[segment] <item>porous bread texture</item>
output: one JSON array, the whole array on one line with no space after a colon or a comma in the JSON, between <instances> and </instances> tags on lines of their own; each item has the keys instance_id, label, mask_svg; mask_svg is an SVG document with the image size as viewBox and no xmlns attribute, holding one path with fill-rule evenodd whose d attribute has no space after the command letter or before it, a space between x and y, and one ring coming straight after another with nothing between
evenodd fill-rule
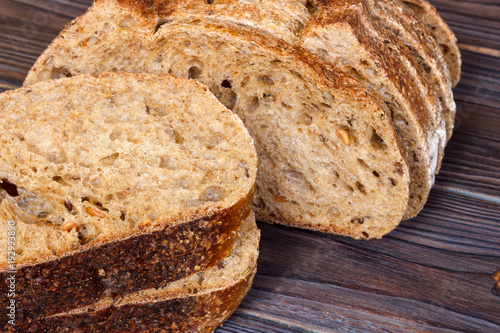
<instances>
[{"instance_id":1,"label":"porous bread texture","mask_svg":"<svg viewBox=\"0 0 500 333\"><path fill-rule=\"evenodd\" d=\"M451 95L451 88L448 84L440 90L436 90L435 78L427 71L427 66L413 49L407 47L392 30L387 29L379 23L376 17L372 17L369 1L364 0L322 1L288 1L283 4L268 0L257 3L245 1L230 1L220 0L209 3L199 0L169 1L167 7L158 6L160 11L168 12L168 21L200 19L221 24L233 26L237 30L245 27L269 33L292 44L301 45L339 67L351 76L360 80L369 88L375 89L390 107L396 128L406 148L411 171L410 200L404 219L413 217L423 208L430 190L434 183L434 176L439 171L444 153L444 147L452 131L455 106ZM401 2L396 6L405 7Z\"/></svg>"},{"instance_id":2,"label":"porous bread texture","mask_svg":"<svg viewBox=\"0 0 500 333\"><path fill-rule=\"evenodd\" d=\"M125 332L140 331L155 332L167 329L171 332L211 332L225 321L237 307L250 288L257 268L258 249L260 234L252 213L242 225L238 233L234 248L229 256L221 261L217 266L208 270L168 284L164 287L147 289L118 298L108 297L88 306L61 313L18 327L26 332L37 332L68 328L73 331L81 329L96 332Z\"/></svg>"},{"instance_id":3,"label":"porous bread texture","mask_svg":"<svg viewBox=\"0 0 500 333\"><path fill-rule=\"evenodd\" d=\"M458 84L461 74L461 64L462 64L460 51L457 44L457 39L449 27L440 16L434 6L432 6L427 0L403 0L403 3L412 10L413 14L426 26L428 32L430 32L441 49L450 72L452 85L453 88Z\"/></svg>"},{"instance_id":4,"label":"porous bread texture","mask_svg":"<svg viewBox=\"0 0 500 333\"><path fill-rule=\"evenodd\" d=\"M433 80L443 108L443 116L446 123L446 140L449 141L453 133L454 121L456 113L456 105L453 96L449 69L444 59L441 49L435 40L423 25L402 2L393 0L367 0L368 7L373 15L388 29L394 32L394 35L401 39L418 61L425 71L429 73Z\"/></svg>"},{"instance_id":5,"label":"porous bread texture","mask_svg":"<svg viewBox=\"0 0 500 333\"><path fill-rule=\"evenodd\" d=\"M168 21L200 19L233 27L237 30L245 29L256 29L264 33L269 33L292 44L300 45L339 67L347 73L378 93L388 103L398 133L407 150L407 156L411 169L410 200L404 219L414 217L423 207L434 182L435 174L439 171L444 153L444 147L452 132L455 108L449 84L442 82L443 87L436 87L435 80L437 76L447 75L436 69L434 75L429 72L427 65L415 50L407 47L398 34L382 25L372 14L370 1L362 0L287 1L283 4L270 0L256 2L219 0L210 3L200 0L169 1L165 8L158 4L158 11L168 13ZM419 40L429 48L434 46L431 41ZM400 2L393 5L404 10L404 5ZM437 49L435 57L443 56ZM414 47L418 49L418 43L413 43Z\"/></svg>"},{"instance_id":6,"label":"porous bread texture","mask_svg":"<svg viewBox=\"0 0 500 333\"><path fill-rule=\"evenodd\" d=\"M411 172L410 201L404 219L412 218L423 208L440 167L444 153L444 147L452 134L456 106L454 102L448 77L449 72L445 63L434 67L433 62L443 57L441 51L432 38L415 40L402 39L401 34L378 22L382 17L374 14L373 8L378 5L366 0L288 1L284 4L269 0L256 2L219 0L210 3L200 0L169 1L166 9L158 5L159 11L168 12L168 21L201 19L226 25L233 25L235 29L250 28L269 33L292 44L300 45L339 67L351 76L360 80L368 87L376 90L391 108L395 126L406 149ZM402 2L391 2L392 6L400 10L406 9ZM430 38L424 26L420 32ZM434 51L419 54L425 48ZM410 14L414 22L413 26L420 23Z\"/></svg>"},{"instance_id":7,"label":"porous bread texture","mask_svg":"<svg viewBox=\"0 0 500 333\"><path fill-rule=\"evenodd\" d=\"M435 133L445 127L441 117L441 109L432 87L428 87L424 78L411 63L412 58L405 49L401 47L397 38L374 26L377 22L370 19L362 1L354 0L340 1L338 5L323 9L326 13L317 17L314 23L305 27L301 34L301 45L359 79L378 93L390 107L394 125L405 147L411 175L410 198L405 219L413 217L423 208L434 181L435 171L442 158L446 140L442 135L436 137Z\"/></svg>"},{"instance_id":8,"label":"porous bread texture","mask_svg":"<svg viewBox=\"0 0 500 333\"><path fill-rule=\"evenodd\" d=\"M455 107L450 88L445 82L441 82L441 87L435 88L436 77L448 76L430 64L434 71L432 76L427 72L428 66L416 51L420 50L417 43L407 50L405 42L397 40L400 36L376 21L381 17L372 18L370 8L376 6L367 1L348 0L342 1L288 1L279 4L275 1L266 0L256 3L245 1L216 1L209 3L199 0L189 1L157 1L152 4L161 16L155 29L160 29L164 21L172 22L178 20L195 20L199 19L235 27L235 30L252 28L265 33L269 33L292 44L300 44L325 59L331 62L379 93L389 106L398 133L406 149L411 172L410 200L404 219L413 217L423 208L430 190L434 183L434 176L440 168L446 142L451 137L454 119ZM332 16L339 11L344 13L344 17L333 24ZM394 4L397 8L403 10L405 5L400 2ZM353 15L346 13L352 11L356 6L360 12ZM428 48L432 41L419 40ZM407 78L402 86L401 77ZM438 49L435 53L438 58L440 53ZM351 20L355 16L359 16L358 20ZM336 38L341 38L341 42L336 42ZM356 52L349 52L350 48Z\"/></svg>"},{"instance_id":9,"label":"porous bread texture","mask_svg":"<svg viewBox=\"0 0 500 333\"><path fill-rule=\"evenodd\" d=\"M114 1L99 1L83 16L73 22L37 61L26 82L40 81L63 75L75 75L83 72L95 74L107 69L140 72L168 72L179 76L195 78L206 84L225 106L236 112L243 120L255 140L259 158L259 172L256 189L255 210L259 219L305 228L309 228L361 238L378 238L395 228L400 221L407 207L409 178L406 158L393 127L387 107L377 96L340 71L307 52L254 30L240 29L198 19L176 21L128 3L121 5Z\"/></svg>"},{"instance_id":10,"label":"porous bread texture","mask_svg":"<svg viewBox=\"0 0 500 333\"><path fill-rule=\"evenodd\" d=\"M164 2L158 1L157 11L168 13L168 22L183 20L202 20L234 27L235 30L254 29L271 34L292 44L298 44L337 66L378 93L391 108L391 114L398 133L407 150L407 157L411 169L410 200L404 219L414 217L424 206L443 158L447 135L451 135L454 113L454 102L446 96L442 97L436 94L434 78L428 72L425 64L416 52L406 46L393 31L387 29L371 14L369 1L364 0L310 1L288 1L281 6L275 1L265 0L258 3L245 1L229 1L221 0L210 3L200 0L170 1L163 8ZM451 93L449 85L443 88ZM403 3L398 3L399 8L404 7Z\"/></svg>"},{"instance_id":11,"label":"porous bread texture","mask_svg":"<svg viewBox=\"0 0 500 333\"><path fill-rule=\"evenodd\" d=\"M105 243L109 241L173 226L227 209L252 192L256 175L256 155L252 140L240 119L222 106L206 88L193 80L178 79L168 75L104 74L98 77L82 76L46 82L26 87L0 95L0 115L3 146L0 156L0 267L7 267L6 240L8 220L16 223L16 246L18 267L66 255Z\"/></svg>"}]
</instances>

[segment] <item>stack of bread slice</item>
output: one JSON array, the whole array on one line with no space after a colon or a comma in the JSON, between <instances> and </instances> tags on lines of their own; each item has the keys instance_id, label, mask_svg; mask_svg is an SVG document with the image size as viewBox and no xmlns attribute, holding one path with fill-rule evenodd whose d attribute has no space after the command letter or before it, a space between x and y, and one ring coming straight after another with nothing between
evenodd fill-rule
<instances>
[{"instance_id":1,"label":"stack of bread slice","mask_svg":"<svg viewBox=\"0 0 500 333\"><path fill-rule=\"evenodd\" d=\"M14 314L6 306L1 309L1 331L25 332L76 331L109 332L156 331L167 329L208 331L214 329L232 313L249 289L256 270L259 234L251 210L257 167L256 153L252 139L240 119L225 107L200 83L167 75L104 73L97 77L85 75L39 83L0 94L0 123L2 135L2 148L0 156L0 276L2 280L0 298L3 304L14 304Z\"/></svg>"},{"instance_id":2,"label":"stack of bread slice","mask_svg":"<svg viewBox=\"0 0 500 333\"><path fill-rule=\"evenodd\" d=\"M381 237L395 228L401 221L415 216L423 207L440 167L445 145L452 134L455 110L451 87L457 83L460 73L460 57L454 36L432 6L425 1L373 0L272 0L250 1L241 0L137 1L99 0L82 16L71 22L39 58L26 79L26 84L85 73L95 75L103 71L167 73L198 80L207 85L222 103L241 117L256 143L259 163L254 210L259 220L367 239Z\"/></svg>"}]
</instances>

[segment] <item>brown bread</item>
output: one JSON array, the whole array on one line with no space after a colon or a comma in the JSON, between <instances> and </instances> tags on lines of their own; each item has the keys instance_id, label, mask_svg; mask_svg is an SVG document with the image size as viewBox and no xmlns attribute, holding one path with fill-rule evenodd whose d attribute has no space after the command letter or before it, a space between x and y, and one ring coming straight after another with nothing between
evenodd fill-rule
<instances>
[{"instance_id":1,"label":"brown bread","mask_svg":"<svg viewBox=\"0 0 500 333\"><path fill-rule=\"evenodd\" d=\"M258 218L273 222L363 238L378 238L394 229L401 220L408 204L409 173L404 150L395 132L388 107L376 94L328 63L301 48L275 38L264 30L257 30L245 25L230 25L215 19L204 20L190 14L189 7L197 5L191 1L181 3L158 1L152 2L96 1L86 14L72 22L40 57L27 79L26 83L82 73L97 74L105 69L138 72L168 72L178 76L196 78L208 86L221 102L240 116L254 138L259 156L259 169L254 206ZM180 6L187 16L177 19L175 6ZM276 22L275 29L288 30L277 20L270 20Z\"/></svg>"},{"instance_id":2,"label":"brown bread","mask_svg":"<svg viewBox=\"0 0 500 333\"><path fill-rule=\"evenodd\" d=\"M211 332L227 319L237 307L250 288L257 268L259 233L252 214L244 223L238 233L235 245L230 255L208 271L199 273L168 284L164 287L144 290L120 297L108 297L88 306L55 315L20 326L10 328L9 332L85 332L121 333L126 332Z\"/></svg>"},{"instance_id":3,"label":"brown bread","mask_svg":"<svg viewBox=\"0 0 500 333\"><path fill-rule=\"evenodd\" d=\"M0 113L3 143L0 158L0 276L3 281L10 273L7 252L8 220L15 223L16 276L18 323L94 303L102 297L120 295L165 284L208 269L230 253L239 226L250 213L256 174L256 154L252 140L240 119L220 104L206 87L195 81L182 79L167 75L146 75L118 73L75 77L41 83L0 94ZM7 303L7 284L2 283L0 301ZM1 311L2 328L7 319L5 306Z\"/></svg>"}]
</instances>

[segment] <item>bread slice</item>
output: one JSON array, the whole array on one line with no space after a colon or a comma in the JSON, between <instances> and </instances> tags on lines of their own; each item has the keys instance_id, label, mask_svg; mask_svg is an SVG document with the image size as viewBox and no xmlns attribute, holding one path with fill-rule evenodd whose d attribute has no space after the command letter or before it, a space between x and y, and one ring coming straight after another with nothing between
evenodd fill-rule
<instances>
[{"instance_id":1,"label":"bread slice","mask_svg":"<svg viewBox=\"0 0 500 333\"><path fill-rule=\"evenodd\" d=\"M370 17L363 1L353 0L333 2L328 6L317 5L319 14L301 32L301 45L359 79L378 93L390 107L392 120L405 147L411 173L410 200L404 219L413 217L423 208L435 178L435 173L439 166L443 155L446 140L439 102L433 90L415 64L411 54L401 44L398 38L377 26L377 22Z\"/></svg>"},{"instance_id":2,"label":"bread slice","mask_svg":"<svg viewBox=\"0 0 500 333\"><path fill-rule=\"evenodd\" d=\"M211 332L227 319L237 307L250 288L257 268L258 247L260 234L252 214L244 223L239 230L234 248L229 256L221 261L218 265L205 272L200 272L191 276L168 284L161 288L153 288L136 292L122 297L107 297L91 305L55 315L10 329L19 332L105 332L109 333L136 332Z\"/></svg>"},{"instance_id":3,"label":"bread slice","mask_svg":"<svg viewBox=\"0 0 500 333\"><path fill-rule=\"evenodd\" d=\"M388 29L373 17L367 0L317 1L287 1L283 3L270 0L256 2L220 0L209 3L199 0L190 1L168 1L166 8L158 5L159 11L168 13L168 19L162 18L170 24L177 21L202 20L232 28L238 32L244 29L272 35L293 45L300 45L338 67L353 77L363 82L367 87L376 91L391 108L391 112L399 136L406 148L411 171L410 200L404 219L413 217L423 208L430 190L434 183L435 174L439 171L448 134L452 132L453 114L449 120L448 132L444 131L448 123L444 114L455 107L452 100L448 101L442 97L440 102L434 79L427 71L426 64L422 62L417 52L408 48L405 44L392 30ZM406 7L401 3L395 4L400 9ZM165 4L163 0L155 4Z\"/></svg>"},{"instance_id":4,"label":"bread slice","mask_svg":"<svg viewBox=\"0 0 500 333\"><path fill-rule=\"evenodd\" d=\"M168 22L179 20L203 20L231 27L237 31L249 28L278 37L291 44L300 45L339 67L351 76L360 80L368 87L374 89L389 105L398 134L406 148L411 171L410 200L404 219L413 217L423 208L434 181L435 174L439 171L444 153L444 147L448 138L452 133L455 106L451 92L451 88L447 82L441 82L441 86L436 86L435 80L441 74L436 70L431 74L424 59L418 54L422 47L410 38L402 39L394 29L389 29L371 9L375 6L367 0L319 1L288 1L281 3L271 0L255 2L219 0L209 4L204 1L168 1ZM392 2L392 6L399 10L405 10L405 5L400 2ZM414 42L408 47L409 41Z\"/></svg>"},{"instance_id":5,"label":"bread slice","mask_svg":"<svg viewBox=\"0 0 500 333\"><path fill-rule=\"evenodd\" d=\"M461 74L461 56L455 36L449 27L440 16L435 8L427 0L403 0L403 2L407 7L411 9L414 14L427 29L427 30L434 38L441 49L450 72L452 85L453 88L458 84Z\"/></svg>"},{"instance_id":6,"label":"bread slice","mask_svg":"<svg viewBox=\"0 0 500 333\"><path fill-rule=\"evenodd\" d=\"M451 86L450 74L441 49L435 40L421 23L402 2L393 0L385 0L379 1L371 0L367 0L368 7L373 15L388 29L394 32L394 35L401 39L420 64L433 80L442 105L444 119L446 122L446 137L448 142L451 137L453 132L454 120L456 112L456 105L454 101Z\"/></svg>"},{"instance_id":7,"label":"bread slice","mask_svg":"<svg viewBox=\"0 0 500 333\"><path fill-rule=\"evenodd\" d=\"M3 142L0 157L0 276L3 281L12 269L7 254L7 237L10 225L14 223L15 241L16 286L19 293L16 319L18 323L90 304L107 295L120 295L164 284L210 268L230 253L237 229L250 213L256 174L256 154L252 140L240 119L220 104L206 87L193 80L178 79L169 75L105 74L97 78L87 75L40 83L0 95L0 120ZM0 301L7 303L7 285L2 283ZM5 324L7 310L4 306L0 312Z\"/></svg>"},{"instance_id":8,"label":"bread slice","mask_svg":"<svg viewBox=\"0 0 500 333\"><path fill-rule=\"evenodd\" d=\"M238 28L213 20L194 18L170 19L172 2L157 1L146 7L146 2L105 0L96 2L87 13L68 26L37 61L26 80L27 83L49 79L61 75L75 75L83 72L95 74L107 69L125 70L135 72L163 72L197 79L209 86L211 91L228 107L241 117L255 140L259 158L259 169L254 206L258 218L283 224L352 236L358 238L378 238L394 229L401 220L408 202L409 173L404 151L393 127L389 109L378 96L336 68L301 48L274 38L271 34L242 25Z\"/></svg>"},{"instance_id":9,"label":"bread slice","mask_svg":"<svg viewBox=\"0 0 500 333\"><path fill-rule=\"evenodd\" d=\"M424 63L418 60L418 55L406 46L402 40L392 30L388 29L375 17L370 12L366 0L348 0L350 6L349 10L358 12L360 24L365 28L366 36L360 37L359 33L356 37L371 39L371 43L366 40L366 45L375 44L375 49L384 57L392 57L392 64L390 72L395 81L403 77L412 78L404 84L399 86L403 95L409 96L405 92L411 84L416 87L415 92L420 95L420 100L427 112L431 126L426 138L430 153L428 157L429 164L423 167L430 171L428 186L422 186L422 178L416 178L418 192L422 188L427 188L422 194L413 192L405 219L413 217L423 208L430 190L434 183L435 174L440 170L442 160L444 156L444 149L447 141L446 134L446 124L443 113L443 107L435 88L435 83ZM418 120L427 116L419 109ZM355 16L354 12L350 14L345 9L344 13ZM409 147L412 141L405 141ZM401 128L397 127L399 133L403 132ZM379 40L378 46L373 40ZM407 73L406 77L403 72Z\"/></svg>"}]
</instances>

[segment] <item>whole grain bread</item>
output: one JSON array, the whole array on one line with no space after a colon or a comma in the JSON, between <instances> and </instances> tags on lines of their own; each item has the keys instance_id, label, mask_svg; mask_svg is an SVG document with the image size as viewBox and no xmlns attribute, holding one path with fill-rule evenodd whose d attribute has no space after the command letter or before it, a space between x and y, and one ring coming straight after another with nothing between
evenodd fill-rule
<instances>
[{"instance_id":1,"label":"whole grain bread","mask_svg":"<svg viewBox=\"0 0 500 333\"><path fill-rule=\"evenodd\" d=\"M61 313L17 327L12 327L8 332L95 332L118 333L133 332L211 332L226 320L238 306L250 288L257 268L258 247L260 235L252 213L240 228L231 254L209 270L172 282L161 288L151 288L120 297L108 297L88 306Z\"/></svg>"},{"instance_id":2,"label":"whole grain bread","mask_svg":"<svg viewBox=\"0 0 500 333\"><path fill-rule=\"evenodd\" d=\"M210 3L200 0L185 1L170 1L165 5L168 10L168 21L185 20L203 20L234 27L237 31L243 27L268 33L293 45L300 45L338 67L379 94L390 107L396 129L406 149L411 175L410 200L404 219L414 217L424 206L436 174L440 168L446 142L451 137L454 120L455 110L450 84L442 79L439 86L435 80L449 73L446 64L442 64L443 74L432 64L443 55L431 38L414 40L401 38L399 31L390 28L374 10L375 4L367 0L336 0L310 1L290 0L283 3L272 0L265 0L257 2L217 0ZM410 12L402 2L392 1L391 5L398 10ZM429 35L427 31L413 15L407 13L421 28L420 33ZM420 56L421 49L438 49Z\"/></svg>"},{"instance_id":3,"label":"whole grain bread","mask_svg":"<svg viewBox=\"0 0 500 333\"><path fill-rule=\"evenodd\" d=\"M282 6L276 0L266 0L257 2L220 0L209 3L200 0L162 2L161 12L168 12L168 22L201 20L232 27L237 31L244 29L270 34L293 45L300 45L338 67L379 94L389 106L396 129L405 147L411 171L410 200L404 219L414 217L424 206L443 157L446 138L444 131L446 124L443 118L443 106L440 102L434 86L434 79L425 71L425 67L418 62L417 55L407 48L392 31L388 31L378 22L372 18L366 0L306 1L286 1Z\"/></svg>"},{"instance_id":4,"label":"whole grain bread","mask_svg":"<svg viewBox=\"0 0 500 333\"><path fill-rule=\"evenodd\" d=\"M194 78L206 84L222 103L240 116L254 138L259 157L259 171L254 208L258 218L283 224L364 238L380 237L394 229L402 218L408 203L409 172L404 149L394 129L389 109L380 97L356 80L302 48L293 46L264 29L255 29L249 24L228 24L213 17L205 20L190 14L189 8L196 2L154 1L122 1L103 0L95 2L88 12L71 23L39 58L26 79L27 83L83 73L97 74L104 70L162 73ZM271 19L277 31L290 31L275 18ZM180 15L180 8L188 15L175 20L175 15ZM214 2L209 6L218 6L220 2Z\"/></svg>"},{"instance_id":5,"label":"whole grain bread","mask_svg":"<svg viewBox=\"0 0 500 333\"><path fill-rule=\"evenodd\" d=\"M451 138L453 131L456 108L451 87L451 82L450 73L441 49L430 33L403 3L397 0L367 0L366 2L371 13L388 29L394 32L394 35L401 39L418 61L418 62L431 77L436 87L436 91L439 95L443 111L443 116L446 123L446 136L447 142Z\"/></svg>"},{"instance_id":6,"label":"whole grain bread","mask_svg":"<svg viewBox=\"0 0 500 333\"><path fill-rule=\"evenodd\" d=\"M413 13L427 29L427 30L434 38L441 49L450 72L452 85L453 88L458 84L461 74L461 55L458 47L456 38L450 28L440 16L435 7L425 0L403 0L403 2Z\"/></svg>"},{"instance_id":7,"label":"whole grain bread","mask_svg":"<svg viewBox=\"0 0 500 333\"><path fill-rule=\"evenodd\" d=\"M328 5L318 2L316 16L301 32L300 44L358 79L378 93L391 109L391 118L405 147L411 175L410 198L405 219L415 216L423 207L434 183L435 173L442 160L446 140L444 130L445 125L441 114L441 107L433 86L416 63L413 56L392 32L384 30L380 23L371 17L363 0L344 0L342 1L325 1Z\"/></svg>"},{"instance_id":8,"label":"whole grain bread","mask_svg":"<svg viewBox=\"0 0 500 333\"><path fill-rule=\"evenodd\" d=\"M3 143L0 155L0 276L4 282L15 261L18 323L94 303L102 297L120 295L165 284L208 269L230 253L237 229L249 214L257 169L256 153L252 140L240 119L226 108L200 83L167 75L147 75L116 73L105 73L97 77L84 75L31 85L0 95L0 122ZM9 224L15 224L15 246L8 250L7 239ZM1 283L0 300L7 303L7 283ZM0 310L3 328L7 320L7 308Z\"/></svg>"},{"instance_id":9,"label":"whole grain bread","mask_svg":"<svg viewBox=\"0 0 500 333\"><path fill-rule=\"evenodd\" d=\"M391 109L391 114L397 131L405 147L410 167L411 177L409 204L404 219L414 217L423 207L434 182L435 174L439 171L447 138L451 133L454 114L448 111L454 109L454 101L436 89L435 78L427 70L427 66L413 49L407 47L404 40L400 39L397 33L383 25L370 9L370 2L366 0L306 1L290 0L282 4L274 0L267 0L256 2L219 0L210 3L200 0L159 2L161 11L169 14L162 19L171 24L175 22L201 20L232 28L236 31L244 29L272 35L293 45L300 45L338 67L379 94ZM393 2L394 6L401 10L405 9L405 4ZM451 87L447 84L445 92L451 92Z\"/></svg>"}]
</instances>

